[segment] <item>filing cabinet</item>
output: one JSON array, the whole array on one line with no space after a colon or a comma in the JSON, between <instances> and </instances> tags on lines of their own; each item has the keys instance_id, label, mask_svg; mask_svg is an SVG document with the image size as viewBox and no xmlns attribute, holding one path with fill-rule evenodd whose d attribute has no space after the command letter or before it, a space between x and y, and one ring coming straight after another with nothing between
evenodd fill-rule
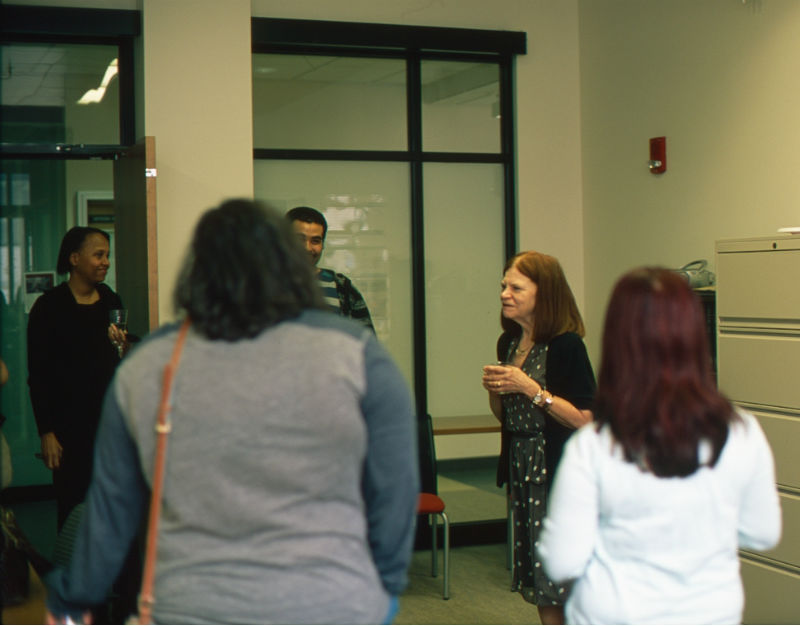
<instances>
[{"instance_id":1,"label":"filing cabinet","mask_svg":"<svg viewBox=\"0 0 800 626\"><path fill-rule=\"evenodd\" d=\"M717 298L717 371L719 387L733 402L754 414L759 420L772 448L776 465L776 478L783 514L783 537L778 547L765 552L741 551L740 555L745 592L744 623L797 623L800 618L800 453L800 279L800 236L781 236L716 241Z\"/></svg>"}]
</instances>

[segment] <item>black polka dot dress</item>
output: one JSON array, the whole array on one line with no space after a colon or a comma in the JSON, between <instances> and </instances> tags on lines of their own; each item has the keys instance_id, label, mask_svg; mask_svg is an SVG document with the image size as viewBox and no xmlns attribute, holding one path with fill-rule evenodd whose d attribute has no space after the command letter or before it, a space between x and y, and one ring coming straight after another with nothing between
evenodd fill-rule
<instances>
[{"instance_id":1,"label":"black polka dot dress","mask_svg":"<svg viewBox=\"0 0 800 626\"><path fill-rule=\"evenodd\" d=\"M568 593L568 586L552 583L544 573L536 548L546 510L548 479L545 463L545 449L546 443L544 433L546 417L544 410L539 408L525 394L508 394L503 396L503 403L507 429L511 435L509 460L510 466L510 491L514 537L514 561L512 590L520 592L527 601L539 606L564 605ZM548 348L546 344L534 344L521 367L523 371L541 385L546 388L546 360ZM519 343L516 339L509 347L509 357Z\"/></svg>"}]
</instances>

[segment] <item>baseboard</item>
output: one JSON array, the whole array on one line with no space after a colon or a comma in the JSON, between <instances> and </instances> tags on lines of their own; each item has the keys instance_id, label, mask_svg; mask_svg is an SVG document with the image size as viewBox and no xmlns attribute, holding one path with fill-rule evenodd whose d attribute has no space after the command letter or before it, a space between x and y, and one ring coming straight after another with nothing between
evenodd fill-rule
<instances>
[{"instance_id":1,"label":"baseboard","mask_svg":"<svg viewBox=\"0 0 800 626\"><path fill-rule=\"evenodd\" d=\"M498 456L482 456L480 457L469 457L454 459L437 460L437 469L439 474L445 474L449 472L468 470L483 470L495 472L498 464Z\"/></svg>"},{"instance_id":2,"label":"baseboard","mask_svg":"<svg viewBox=\"0 0 800 626\"><path fill-rule=\"evenodd\" d=\"M55 500L55 492L52 484L46 485L34 485L14 487L9 487L0 492L0 499L4 505L10 505L22 503L51 500Z\"/></svg>"},{"instance_id":3,"label":"baseboard","mask_svg":"<svg viewBox=\"0 0 800 626\"><path fill-rule=\"evenodd\" d=\"M481 545L497 543L505 543L507 539L507 522L504 518L497 520L487 520L450 524L450 547L456 547L474 545ZM425 517L420 516L415 541L415 550L429 550L431 546L432 533ZM443 528L439 523L437 545L441 548L443 540Z\"/></svg>"}]
</instances>

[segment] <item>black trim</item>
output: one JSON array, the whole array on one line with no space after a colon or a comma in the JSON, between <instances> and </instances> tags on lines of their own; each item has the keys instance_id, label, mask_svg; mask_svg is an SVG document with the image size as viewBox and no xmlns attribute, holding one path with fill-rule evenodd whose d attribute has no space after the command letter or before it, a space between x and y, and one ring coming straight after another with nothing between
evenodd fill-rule
<instances>
[{"instance_id":1,"label":"black trim","mask_svg":"<svg viewBox=\"0 0 800 626\"><path fill-rule=\"evenodd\" d=\"M411 256L412 290L413 345L414 355L414 388L418 416L426 416L429 421L427 398L427 352L425 278L424 214L423 209L423 166L420 159L422 140L421 80L420 59L418 54L411 53L407 63L406 81L408 146L411 154L418 158L411 158L409 165L411 216L410 232L412 252Z\"/></svg>"},{"instance_id":2,"label":"black trim","mask_svg":"<svg viewBox=\"0 0 800 626\"><path fill-rule=\"evenodd\" d=\"M5 35L61 36L86 38L91 37L101 37L106 38L139 36L141 32L141 19L139 11L133 10L99 9L6 5L1 5L0 10L0 34Z\"/></svg>"},{"instance_id":3,"label":"black trim","mask_svg":"<svg viewBox=\"0 0 800 626\"><path fill-rule=\"evenodd\" d=\"M53 144L24 144L2 143L0 147L0 159L21 159L25 160L42 159L54 159L58 160L77 159L114 159L125 149L121 145L105 145L63 144L59 143Z\"/></svg>"},{"instance_id":4,"label":"black trim","mask_svg":"<svg viewBox=\"0 0 800 626\"><path fill-rule=\"evenodd\" d=\"M255 148L253 152L255 159L305 160L330 160L353 161L395 161L406 162L410 159L408 152L402 151L342 150L308 149L275 149Z\"/></svg>"},{"instance_id":5,"label":"black trim","mask_svg":"<svg viewBox=\"0 0 800 626\"><path fill-rule=\"evenodd\" d=\"M353 22L338 22L255 17L251 19L252 41L254 46L280 44L306 46L310 44L320 46L324 45L337 46L344 44L352 47L365 46L374 48L415 50L452 51L505 54L526 54L526 32L400 25Z\"/></svg>"},{"instance_id":6,"label":"black trim","mask_svg":"<svg viewBox=\"0 0 800 626\"><path fill-rule=\"evenodd\" d=\"M433 152L423 152L415 150L405 151L340 150L330 149L279 149L255 148L253 153L255 159L304 160L374 161L395 161L404 162L413 161L459 163L507 163L511 162L510 156L499 153Z\"/></svg>"},{"instance_id":7,"label":"black trim","mask_svg":"<svg viewBox=\"0 0 800 626\"><path fill-rule=\"evenodd\" d=\"M135 69L133 45L131 41L118 46L119 82L119 140L121 145L130 146L136 144L135 111Z\"/></svg>"},{"instance_id":8,"label":"black trim","mask_svg":"<svg viewBox=\"0 0 800 626\"><path fill-rule=\"evenodd\" d=\"M369 49L344 45L329 45L325 46L278 43L267 44L253 42L252 47L253 54L293 54L307 56L325 56L348 57L394 59L404 59L408 57L409 50L399 48ZM473 53L462 51L451 52L426 50L426 51L413 51L423 60L443 60L476 63L480 62L489 63L496 63L503 55L479 52Z\"/></svg>"},{"instance_id":9,"label":"black trim","mask_svg":"<svg viewBox=\"0 0 800 626\"><path fill-rule=\"evenodd\" d=\"M407 55L404 49L382 49L378 50L372 49L367 50L363 48L346 45L322 45L275 43L258 43L253 40L252 49L253 54L301 54L305 56L325 56L348 57L401 59Z\"/></svg>"},{"instance_id":10,"label":"black trim","mask_svg":"<svg viewBox=\"0 0 800 626\"><path fill-rule=\"evenodd\" d=\"M506 58L500 68L501 148L503 155L507 158L504 170L505 200L504 208L505 212L505 246L506 258L510 258L517 252L517 228L516 213L517 195L515 162L516 164L516 146L514 129L516 124L514 103L516 99L513 89L514 83L513 78L514 56Z\"/></svg>"},{"instance_id":11,"label":"black trim","mask_svg":"<svg viewBox=\"0 0 800 626\"><path fill-rule=\"evenodd\" d=\"M499 153L474 153L460 152L456 153L444 152L423 152L416 154L412 154L412 157L422 161L431 162L464 163L505 163L509 162L509 156Z\"/></svg>"}]
</instances>

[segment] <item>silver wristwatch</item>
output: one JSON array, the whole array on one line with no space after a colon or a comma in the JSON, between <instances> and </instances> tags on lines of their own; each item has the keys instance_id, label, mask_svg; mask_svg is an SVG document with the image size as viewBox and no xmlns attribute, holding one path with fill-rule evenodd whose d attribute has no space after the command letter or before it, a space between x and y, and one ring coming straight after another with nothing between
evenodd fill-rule
<instances>
[{"instance_id":1,"label":"silver wristwatch","mask_svg":"<svg viewBox=\"0 0 800 626\"><path fill-rule=\"evenodd\" d=\"M537 406L544 409L549 411L552 406L553 402L553 398L552 394L545 396L545 389L541 388L533 398L533 403Z\"/></svg>"}]
</instances>

